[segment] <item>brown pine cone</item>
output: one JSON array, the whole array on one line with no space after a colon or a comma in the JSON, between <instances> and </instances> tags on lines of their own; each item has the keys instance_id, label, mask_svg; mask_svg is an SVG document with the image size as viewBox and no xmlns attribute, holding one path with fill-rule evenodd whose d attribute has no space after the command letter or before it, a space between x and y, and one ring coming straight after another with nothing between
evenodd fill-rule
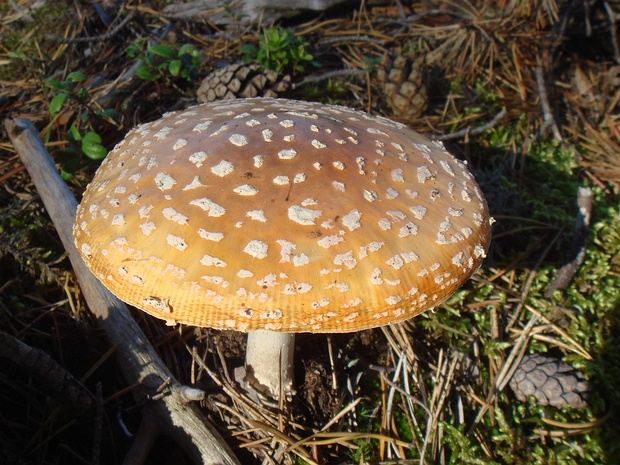
<instances>
[{"instance_id":1,"label":"brown pine cone","mask_svg":"<svg viewBox=\"0 0 620 465\"><path fill-rule=\"evenodd\" d=\"M416 58L403 54L401 49L397 48L394 52L385 54L376 69L377 82L380 86L387 103L398 118L411 119L417 118L426 110L428 99L426 88L424 82L424 61L421 57Z\"/></svg>"},{"instance_id":2,"label":"brown pine cone","mask_svg":"<svg viewBox=\"0 0 620 465\"><path fill-rule=\"evenodd\" d=\"M554 358L538 354L525 355L510 381L509 385L519 401L526 402L529 396L533 396L536 400L538 405L549 405L560 408L570 406L578 408L586 408L591 386L581 373L575 370L569 365Z\"/></svg>"},{"instance_id":3,"label":"brown pine cone","mask_svg":"<svg viewBox=\"0 0 620 465\"><path fill-rule=\"evenodd\" d=\"M236 98L259 97L277 97L279 93L285 92L292 88L290 76L280 74L274 71L261 68L258 64L235 63L215 70L205 77L197 92L197 100L203 103Z\"/></svg>"}]
</instances>

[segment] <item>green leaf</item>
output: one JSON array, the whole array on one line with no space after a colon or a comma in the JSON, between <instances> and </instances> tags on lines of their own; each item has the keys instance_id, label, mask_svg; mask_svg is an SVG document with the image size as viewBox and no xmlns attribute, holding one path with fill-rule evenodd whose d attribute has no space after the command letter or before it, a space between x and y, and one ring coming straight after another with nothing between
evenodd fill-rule
<instances>
[{"instance_id":1,"label":"green leaf","mask_svg":"<svg viewBox=\"0 0 620 465\"><path fill-rule=\"evenodd\" d=\"M184 44L179 48L178 53L179 56L184 54L188 54L193 55L196 51L196 47L192 44Z\"/></svg>"},{"instance_id":2,"label":"green leaf","mask_svg":"<svg viewBox=\"0 0 620 465\"><path fill-rule=\"evenodd\" d=\"M58 80L52 79L48 79L47 81L47 85L53 90L57 91L62 89L62 84Z\"/></svg>"},{"instance_id":3,"label":"green leaf","mask_svg":"<svg viewBox=\"0 0 620 465\"><path fill-rule=\"evenodd\" d=\"M72 124L69 129L70 136L72 136L73 140L76 141L81 141L82 139L82 137L78 129L75 125L76 124Z\"/></svg>"},{"instance_id":4,"label":"green leaf","mask_svg":"<svg viewBox=\"0 0 620 465\"><path fill-rule=\"evenodd\" d=\"M270 42L265 44L264 45L264 49L269 52L276 52L280 50L282 48L281 45L275 42Z\"/></svg>"},{"instance_id":5,"label":"green leaf","mask_svg":"<svg viewBox=\"0 0 620 465\"><path fill-rule=\"evenodd\" d=\"M139 65L136 71L137 76L142 79L147 80L154 80L154 76L149 67L145 65Z\"/></svg>"},{"instance_id":6,"label":"green leaf","mask_svg":"<svg viewBox=\"0 0 620 465\"><path fill-rule=\"evenodd\" d=\"M62 108L69 94L66 92L61 92L55 96L50 103L49 111L51 116L54 117Z\"/></svg>"},{"instance_id":7,"label":"green leaf","mask_svg":"<svg viewBox=\"0 0 620 465\"><path fill-rule=\"evenodd\" d=\"M245 55L243 59L247 59L256 58L258 54L259 50L254 44L247 44L240 46L238 50Z\"/></svg>"},{"instance_id":8,"label":"green leaf","mask_svg":"<svg viewBox=\"0 0 620 465\"><path fill-rule=\"evenodd\" d=\"M101 144L101 137L97 133L93 131L89 131L89 132L85 134L82 140L84 144Z\"/></svg>"},{"instance_id":9,"label":"green leaf","mask_svg":"<svg viewBox=\"0 0 620 465\"><path fill-rule=\"evenodd\" d=\"M168 68L171 75L177 77L181 69L182 65L182 64L181 60L174 60L169 63L169 64Z\"/></svg>"},{"instance_id":10,"label":"green leaf","mask_svg":"<svg viewBox=\"0 0 620 465\"><path fill-rule=\"evenodd\" d=\"M177 52L171 47L167 45L163 44L159 44L153 46L149 48L149 52L167 59L173 59L177 57Z\"/></svg>"},{"instance_id":11,"label":"green leaf","mask_svg":"<svg viewBox=\"0 0 620 465\"><path fill-rule=\"evenodd\" d=\"M81 82L85 81L86 77L83 73L79 72L73 72L69 74L68 74L66 79L67 81L76 82Z\"/></svg>"},{"instance_id":12,"label":"green leaf","mask_svg":"<svg viewBox=\"0 0 620 465\"><path fill-rule=\"evenodd\" d=\"M106 148L100 144L92 144L82 143L82 150L86 156L94 160L100 160L106 157L107 153L108 153Z\"/></svg>"},{"instance_id":13,"label":"green leaf","mask_svg":"<svg viewBox=\"0 0 620 465\"><path fill-rule=\"evenodd\" d=\"M127 48L127 53L130 57L135 58L139 56L142 57L143 53L142 46L141 48L138 44L132 43Z\"/></svg>"}]
</instances>

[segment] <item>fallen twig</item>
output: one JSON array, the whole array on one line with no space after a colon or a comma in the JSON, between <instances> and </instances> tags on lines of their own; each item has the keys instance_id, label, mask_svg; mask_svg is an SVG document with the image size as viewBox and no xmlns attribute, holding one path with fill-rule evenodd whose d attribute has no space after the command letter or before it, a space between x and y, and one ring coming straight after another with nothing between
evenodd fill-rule
<instances>
[{"instance_id":1,"label":"fallen twig","mask_svg":"<svg viewBox=\"0 0 620 465\"><path fill-rule=\"evenodd\" d=\"M442 141L452 140L469 136L474 136L482 133L497 126L506 114L506 110L502 109L499 113L495 115L493 119L487 123L481 126L473 128L469 127L460 130L453 133L437 135L430 136L434 139Z\"/></svg>"},{"instance_id":2,"label":"fallen twig","mask_svg":"<svg viewBox=\"0 0 620 465\"><path fill-rule=\"evenodd\" d=\"M349 79L357 77L361 77L365 76L367 72L363 70L355 69L341 69L325 72L317 73L308 76L296 84L297 87L309 84L312 84L320 82L331 79Z\"/></svg>"},{"instance_id":3,"label":"fallen twig","mask_svg":"<svg viewBox=\"0 0 620 465\"><path fill-rule=\"evenodd\" d=\"M604 0L603 4L609 22L610 34L610 41L612 45L614 53L614 60L616 64L620 64L620 48L617 37L617 32L616 21L618 16L612 9L608 2Z\"/></svg>"},{"instance_id":4,"label":"fallen twig","mask_svg":"<svg viewBox=\"0 0 620 465\"><path fill-rule=\"evenodd\" d=\"M34 126L27 120L17 118L5 120L5 126L13 145L27 168L64 245L79 281L83 293L90 309L100 326L106 333L110 344L118 346L116 353L118 363L127 383L139 385L133 392L136 400L141 400L155 392L162 382L170 378L173 385L178 384L130 314L125 304L110 293L90 272L82 260L73 242L72 225L77 205L74 197L60 177L52 159L42 143ZM157 435L165 434L176 440L195 463L218 465L240 465L231 450L218 433L194 404L182 404L173 396L164 396L160 400L147 402L142 409L143 420L154 427ZM147 457L143 452L139 457ZM142 463L134 460L132 464Z\"/></svg>"},{"instance_id":5,"label":"fallen twig","mask_svg":"<svg viewBox=\"0 0 620 465\"><path fill-rule=\"evenodd\" d=\"M554 279L548 287L544 294L546 298L550 298L556 290L566 289L583 262L585 257L592 205L592 191L589 187L578 188L577 204L578 208L577 216L575 222L574 234L572 244L570 249L567 263L562 266L558 271Z\"/></svg>"},{"instance_id":6,"label":"fallen twig","mask_svg":"<svg viewBox=\"0 0 620 465\"><path fill-rule=\"evenodd\" d=\"M110 39L124 28L134 17L134 11L132 11L114 27L111 30L104 34L92 37L64 37L54 34L47 34L47 38L56 42L67 44L80 43L101 42Z\"/></svg>"},{"instance_id":7,"label":"fallen twig","mask_svg":"<svg viewBox=\"0 0 620 465\"><path fill-rule=\"evenodd\" d=\"M21 8L14 0L9 0L11 5L16 12L20 15L20 19L25 20L30 22L34 21L34 20L33 16L26 11Z\"/></svg>"},{"instance_id":8,"label":"fallen twig","mask_svg":"<svg viewBox=\"0 0 620 465\"><path fill-rule=\"evenodd\" d=\"M369 43L384 46L386 41L377 37L373 37L366 35L354 34L356 35L349 34L338 36L332 36L324 38L318 41L317 46L328 46L333 47L343 43L349 44L353 42L358 42Z\"/></svg>"},{"instance_id":9,"label":"fallen twig","mask_svg":"<svg viewBox=\"0 0 620 465\"><path fill-rule=\"evenodd\" d=\"M544 133L546 129L551 128L554 135L555 139L561 141L563 138L553 116L553 114L547 93L543 67L540 59L537 59L536 72L536 79L543 112L543 118L544 122L539 131L538 137Z\"/></svg>"}]
</instances>

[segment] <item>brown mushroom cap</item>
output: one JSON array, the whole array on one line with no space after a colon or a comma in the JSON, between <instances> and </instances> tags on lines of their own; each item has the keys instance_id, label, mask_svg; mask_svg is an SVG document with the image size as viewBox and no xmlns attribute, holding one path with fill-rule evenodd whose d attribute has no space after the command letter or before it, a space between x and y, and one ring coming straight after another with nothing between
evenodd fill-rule
<instances>
[{"instance_id":1,"label":"brown mushroom cap","mask_svg":"<svg viewBox=\"0 0 620 465\"><path fill-rule=\"evenodd\" d=\"M254 99L224 101L196 106L133 129L108 155L90 184L79 207L74 229L77 247L90 269L119 298L157 317L173 322L244 331L263 329L292 332L347 332L405 320L444 301L479 267L490 242L491 222L484 198L465 164L451 156L442 146L393 121L341 107L279 99Z\"/></svg>"}]
</instances>

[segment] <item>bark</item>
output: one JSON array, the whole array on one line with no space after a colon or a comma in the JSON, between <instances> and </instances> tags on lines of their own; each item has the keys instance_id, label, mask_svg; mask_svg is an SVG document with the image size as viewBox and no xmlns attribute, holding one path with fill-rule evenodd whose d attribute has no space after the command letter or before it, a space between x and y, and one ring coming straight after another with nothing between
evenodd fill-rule
<instances>
[{"instance_id":1,"label":"bark","mask_svg":"<svg viewBox=\"0 0 620 465\"><path fill-rule=\"evenodd\" d=\"M77 202L59 175L52 159L42 143L34 126L26 119L14 118L5 121L5 126L13 145L27 168L64 245L79 281L82 292L92 313L107 336L110 344L119 346L116 352L118 363L128 385L140 384L140 388L132 391L137 400L143 400L145 396L155 394L158 387L169 378L173 386L178 384L130 314L125 304L110 293L90 272L82 260L73 242L72 228ZM175 396L168 395L156 401L149 402L144 406L143 417L156 424L159 433L172 437L195 463L219 465L240 465L231 450L219 434L195 405L180 402Z\"/></svg>"}]
</instances>

